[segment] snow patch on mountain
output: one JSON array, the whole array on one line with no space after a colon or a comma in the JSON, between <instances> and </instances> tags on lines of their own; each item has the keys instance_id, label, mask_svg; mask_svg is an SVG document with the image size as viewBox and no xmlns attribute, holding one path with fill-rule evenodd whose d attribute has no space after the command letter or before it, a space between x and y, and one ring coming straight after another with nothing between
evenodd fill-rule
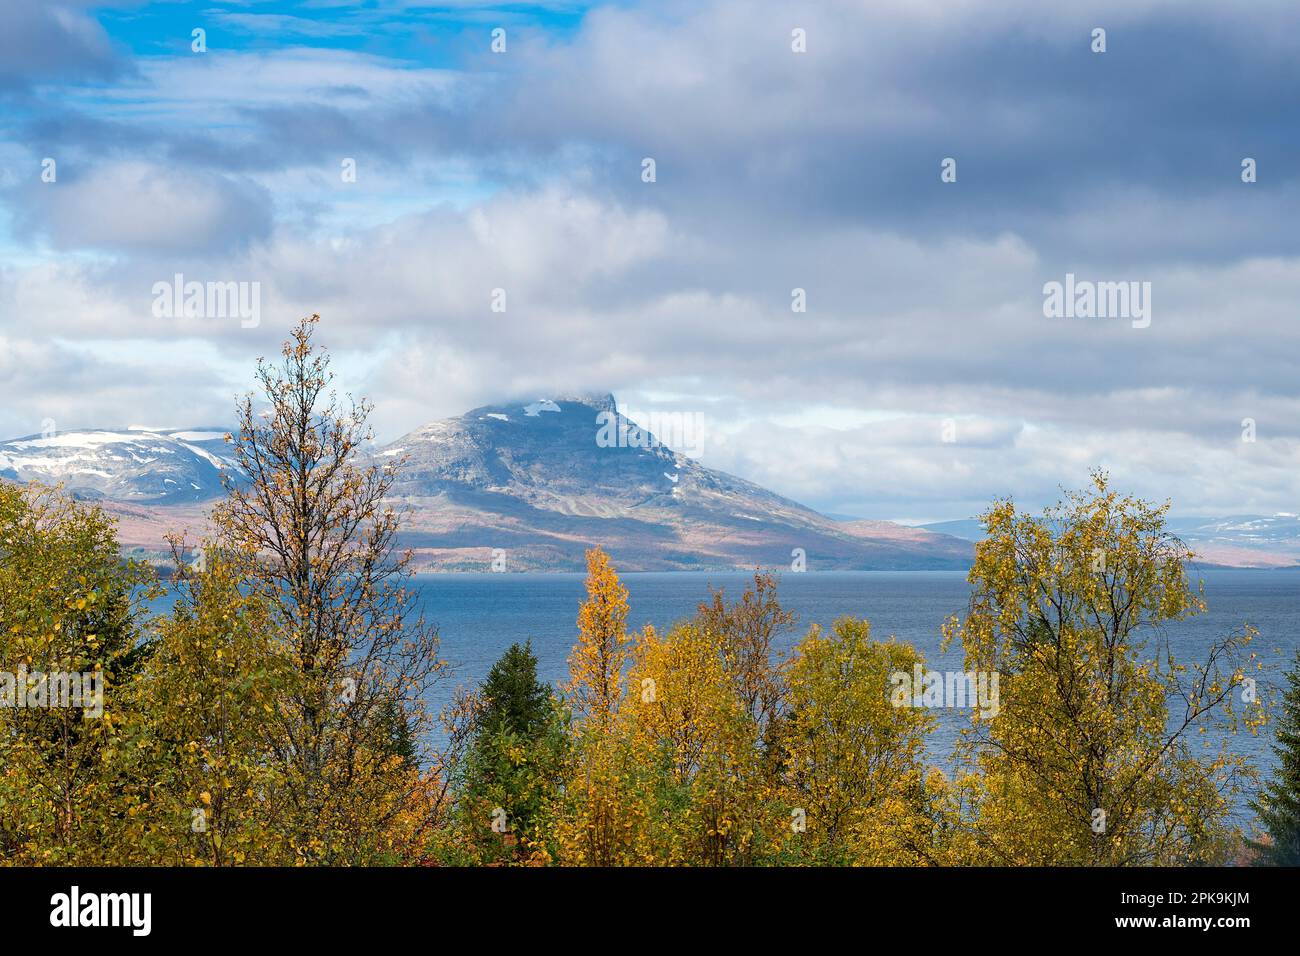
<instances>
[{"instance_id":1,"label":"snow patch on mountain","mask_svg":"<svg viewBox=\"0 0 1300 956\"><path fill-rule=\"evenodd\" d=\"M13 481L61 485L65 491L84 498L101 498L124 502L168 504L201 501L219 496L223 491L222 475L240 476L239 470L224 440L225 432L213 429L186 429L155 431L134 427L127 429L81 429L46 435L30 435L0 443L0 477Z\"/></svg>"}]
</instances>

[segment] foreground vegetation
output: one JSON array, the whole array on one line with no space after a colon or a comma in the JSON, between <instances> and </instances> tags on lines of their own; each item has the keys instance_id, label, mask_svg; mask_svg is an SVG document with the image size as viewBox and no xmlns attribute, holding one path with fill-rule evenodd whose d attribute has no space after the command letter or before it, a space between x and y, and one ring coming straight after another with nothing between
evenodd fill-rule
<instances>
[{"instance_id":1,"label":"foreground vegetation","mask_svg":"<svg viewBox=\"0 0 1300 956\"><path fill-rule=\"evenodd\" d=\"M326 357L311 344L314 318L297 327L278 364L258 363L259 398L243 401L232 446L249 483L233 487L215 511L212 541L173 540L176 570L166 581L120 557L111 521L99 510L43 488L0 485L0 674L96 673L103 682L102 715L83 707L0 706L0 862L15 864L377 865L1122 865L1296 862L1300 839L1300 677L1292 676L1278 730L1279 771L1263 788L1227 741L1264 723L1248 629L1216 640L1199 662L1180 658L1171 626L1206 607L1187 574L1192 554L1165 529L1165 510L1114 492L1104 475L1039 517L997 501L984 517L989 537L977 547L969 609L943 635L962 648L969 673L996 677L994 707L966 703L971 716L949 774L928 765L931 704L898 692L899 676L922 673L926 662L912 645L874 637L868 620L849 618L809 630L782 655L796 620L780 603L774 578L760 573L743 596L705 595L695 615L665 631L627 632L628 596L604 552L591 550L567 684L557 690L539 683L530 645L510 647L479 688L463 689L439 716L424 708L436 681L453 679L438 655L438 636L411 605L406 558L393 550L400 518L386 502L399 461L379 468L360 461L368 408L334 399ZM1252 796L1264 833L1241 834L1230 811L1244 791ZM170 590L170 610L151 615L149 603ZM1226 731L1217 747L1204 746L1210 728Z\"/></svg>"}]
</instances>

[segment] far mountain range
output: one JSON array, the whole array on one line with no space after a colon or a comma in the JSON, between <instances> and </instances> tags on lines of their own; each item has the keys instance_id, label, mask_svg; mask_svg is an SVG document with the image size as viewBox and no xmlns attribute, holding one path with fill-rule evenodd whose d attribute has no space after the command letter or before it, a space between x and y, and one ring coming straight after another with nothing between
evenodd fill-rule
<instances>
[{"instance_id":1,"label":"far mountain range","mask_svg":"<svg viewBox=\"0 0 1300 956\"><path fill-rule=\"evenodd\" d=\"M412 549L419 570L580 570L586 548L600 543L624 571L741 569L874 570L964 569L982 532L978 520L950 521L916 527L891 522L828 516L743 479L710 468L670 448L618 412L613 396L579 396L486 406L426 425L370 453L377 462L407 459L394 487L395 505L404 512L401 546ZM186 529L195 538L204 534L208 507L222 492L222 473L240 479L221 427L86 429L0 441L0 479L58 484L78 497L97 501L118 518L123 546L146 557L161 557L165 532ZM1249 567L1300 566L1300 519L1293 515L1182 519L1172 526L1197 552L1201 563ZM632 441L597 440L602 434L632 436Z\"/></svg>"}]
</instances>

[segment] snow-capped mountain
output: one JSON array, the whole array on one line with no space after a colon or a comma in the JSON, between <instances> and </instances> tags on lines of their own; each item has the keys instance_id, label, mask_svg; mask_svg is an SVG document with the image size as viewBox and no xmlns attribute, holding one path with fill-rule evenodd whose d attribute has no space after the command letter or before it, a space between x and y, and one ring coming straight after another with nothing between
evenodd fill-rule
<instances>
[{"instance_id":1,"label":"snow-capped mountain","mask_svg":"<svg viewBox=\"0 0 1300 956\"><path fill-rule=\"evenodd\" d=\"M706 467L619 413L611 396L551 397L485 407L419 428L395 442L369 451L378 464L404 462L396 476L393 504L405 513L401 544L414 550L419 568L488 570L500 554L507 570L545 569L580 570L587 547L602 544L623 570L778 567L835 568L953 568L967 564L972 546L955 538L884 522L838 522L748 481ZM86 430L0 442L0 477L61 485L78 496L97 499L118 519L119 537L126 548L159 553L165 533L182 528L201 535L208 503L221 492L222 471L239 478L220 429L166 430L132 428L123 430Z\"/></svg>"},{"instance_id":2,"label":"snow-capped mountain","mask_svg":"<svg viewBox=\"0 0 1300 956\"><path fill-rule=\"evenodd\" d=\"M911 527L883 521L837 520L741 478L709 468L619 412L612 396L545 397L484 407L416 429L391 444L368 450L376 463L405 462L396 475L393 504L404 514L401 544L414 550L417 568L485 570L502 561L506 570L580 570L586 548L600 543L624 570L653 570L806 566L808 570L961 568L968 564L983 530L975 520ZM222 493L222 473L240 478L221 429L126 429L34 435L0 443L0 479L58 484L79 497L100 500L117 519L124 546L160 552L164 533L182 528L201 534L210 502ZM1241 566L1300 566L1300 517L1293 515L1174 519L1170 527L1192 547L1201 563Z\"/></svg>"},{"instance_id":3,"label":"snow-capped mountain","mask_svg":"<svg viewBox=\"0 0 1300 956\"><path fill-rule=\"evenodd\" d=\"M1169 528L1191 547L1202 561L1240 566L1300 566L1300 516L1287 512L1272 515L1246 515L1223 517L1177 518L1170 520Z\"/></svg>"},{"instance_id":4,"label":"snow-capped mountain","mask_svg":"<svg viewBox=\"0 0 1300 956\"><path fill-rule=\"evenodd\" d=\"M423 566L486 570L498 551L510 571L533 568L580 569L585 548L599 542L625 570L786 567L803 561L808 569L885 568L958 568L969 563L971 545L955 538L883 522L839 522L748 481L704 466L618 412L613 396L575 396L487 406L415 430L377 452L378 461L404 460L394 490L407 506L405 542Z\"/></svg>"},{"instance_id":5,"label":"snow-capped mountain","mask_svg":"<svg viewBox=\"0 0 1300 956\"><path fill-rule=\"evenodd\" d=\"M238 473L224 439L225 431L214 429L166 430L131 428L120 430L89 429L28 436L0 443L0 478L23 482L34 481L51 485L58 484L77 497L141 504L174 504L204 501L222 494L222 472Z\"/></svg>"}]
</instances>

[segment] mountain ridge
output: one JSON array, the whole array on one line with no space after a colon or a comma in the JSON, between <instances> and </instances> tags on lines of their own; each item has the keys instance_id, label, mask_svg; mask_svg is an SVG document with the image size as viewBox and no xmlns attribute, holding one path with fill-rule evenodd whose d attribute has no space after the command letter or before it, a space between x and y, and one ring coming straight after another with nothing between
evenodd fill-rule
<instances>
[{"instance_id":1,"label":"mountain ridge","mask_svg":"<svg viewBox=\"0 0 1300 956\"><path fill-rule=\"evenodd\" d=\"M976 518L916 526L822 513L746 479L709 468L622 413L612 393L571 393L481 406L463 414L426 423L391 442L368 449L367 459L383 464L404 461L393 488L393 505L405 513L399 545L412 550L418 570L581 570L586 548L598 543L627 571L801 568L809 570L918 570L966 568L982 533ZM222 478L240 476L221 428L155 429L135 427L52 432L0 442L0 479L60 484L77 498L96 501L117 517L124 546L149 556L160 556L166 531L207 532L206 510L223 491ZM1171 519L1170 527L1192 546L1201 562L1240 567L1300 567L1300 518L1294 515ZM690 431L668 415L663 422L690 446Z\"/></svg>"},{"instance_id":2,"label":"mountain ridge","mask_svg":"<svg viewBox=\"0 0 1300 956\"><path fill-rule=\"evenodd\" d=\"M0 477L19 482L37 481L47 484L61 484L74 498L163 505L206 501L223 493L222 473L239 471L224 440L225 430L210 428L170 429L163 430L136 427L120 429L87 429L67 431L49 431L0 442Z\"/></svg>"},{"instance_id":3,"label":"mountain ridge","mask_svg":"<svg viewBox=\"0 0 1300 956\"><path fill-rule=\"evenodd\" d=\"M1171 516L1166 523L1167 530L1181 539L1195 553L1197 565L1242 568L1300 568L1300 515L1280 512L1273 515L1199 516ZM928 523L916 526L976 543L984 538L984 528L978 519L971 518Z\"/></svg>"},{"instance_id":4,"label":"mountain ridge","mask_svg":"<svg viewBox=\"0 0 1300 956\"><path fill-rule=\"evenodd\" d=\"M376 456L405 459L393 495L414 508L402 537L431 566L486 569L494 560L514 569L580 568L584 550L595 542L604 546L627 571L799 566L844 569L961 568L969 562L969 546L959 540L893 526L888 536L842 525L814 510L745 479L706 467L620 412L612 395L568 397L485 405L459 416L430 423L381 448Z\"/></svg>"}]
</instances>

